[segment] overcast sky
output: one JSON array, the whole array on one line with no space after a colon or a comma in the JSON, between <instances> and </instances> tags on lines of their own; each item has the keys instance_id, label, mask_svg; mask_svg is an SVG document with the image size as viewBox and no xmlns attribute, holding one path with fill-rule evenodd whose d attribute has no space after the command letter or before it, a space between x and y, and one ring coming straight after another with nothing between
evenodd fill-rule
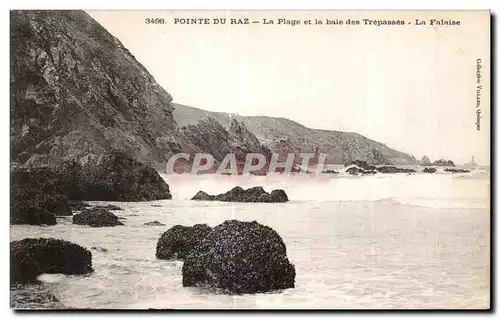
<instances>
[{"instance_id":1,"label":"overcast sky","mask_svg":"<svg viewBox=\"0 0 500 319\"><path fill-rule=\"evenodd\" d=\"M175 12L115 11L89 11L90 15L121 41L173 97L174 102L213 111L219 111L249 115L263 115L289 118L309 127L356 132L417 157L428 155L431 159L448 158L460 163L469 161L473 154L480 165L489 163L489 62L489 14L485 12L341 12L234 12L196 11ZM254 20L286 18L303 20L326 19L402 19L413 25L401 26L304 25L292 26L254 24L248 25L187 25L173 24L173 18L247 18ZM482 59L483 90L481 100L481 131L476 131L476 61ZM436 18L459 20L460 26L416 26L414 18L425 20ZM145 18L163 17L168 24L160 25L145 25Z\"/></svg>"}]
</instances>

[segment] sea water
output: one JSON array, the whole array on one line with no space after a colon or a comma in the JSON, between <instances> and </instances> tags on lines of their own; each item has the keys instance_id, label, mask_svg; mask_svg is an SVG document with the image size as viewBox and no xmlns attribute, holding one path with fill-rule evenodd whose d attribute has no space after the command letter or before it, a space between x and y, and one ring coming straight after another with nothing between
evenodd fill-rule
<instances>
[{"instance_id":1,"label":"sea water","mask_svg":"<svg viewBox=\"0 0 500 319\"><path fill-rule=\"evenodd\" d=\"M488 308L490 301L490 177L488 171L477 170L464 174L380 174L373 176L347 176L343 174L332 174L325 177L270 175L266 176L184 175L180 176L162 175L171 187L173 200L133 203L114 203L124 209L112 213L125 218L123 227L95 228L71 224L71 217L61 217L56 226L11 225L11 241L31 237L53 237L71 241L92 250L94 273L82 276L44 275L38 277L67 308L160 308L337 308L348 309L371 308L434 308ZM276 230L284 240L289 258L296 268L295 288L261 294L224 295L198 288L182 287L182 262L159 260L155 257L156 243L162 233L176 224L189 225L204 223L214 226L228 219L255 220ZM211 194L223 193L238 185L242 187L263 186L267 192L280 187L285 190L290 200L286 203L238 203L193 201L189 200L199 189ZM156 220L166 226L146 226L142 224Z\"/></svg>"}]
</instances>

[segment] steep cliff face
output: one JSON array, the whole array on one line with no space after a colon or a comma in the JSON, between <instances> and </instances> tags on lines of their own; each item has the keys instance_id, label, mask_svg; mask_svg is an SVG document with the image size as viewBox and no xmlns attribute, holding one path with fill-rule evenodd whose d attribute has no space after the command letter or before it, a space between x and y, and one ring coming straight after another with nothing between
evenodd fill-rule
<instances>
[{"instance_id":1,"label":"steep cliff face","mask_svg":"<svg viewBox=\"0 0 500 319\"><path fill-rule=\"evenodd\" d=\"M52 163L66 159L76 159L83 162L89 157L99 157L110 148L120 149L143 161L151 163L158 167L163 165L171 154L180 150L177 140L176 124L173 117L172 98L122 44L83 11L52 11L11 11L11 61L10 96L11 125L10 132L12 161L30 164Z\"/></svg>"},{"instance_id":2,"label":"steep cliff face","mask_svg":"<svg viewBox=\"0 0 500 319\"><path fill-rule=\"evenodd\" d=\"M215 160L215 165L211 171L215 171L226 156L228 154L234 154L239 166L244 163L248 153L256 153L261 154L268 158L270 157L270 151L260 143L256 136L249 131L243 123L234 119L230 121L227 129L216 120L210 117L198 119L197 124L188 124L180 128L183 151L192 155L195 153L206 153L212 155ZM189 160L192 165L193 156Z\"/></svg>"},{"instance_id":3,"label":"steep cliff face","mask_svg":"<svg viewBox=\"0 0 500 319\"><path fill-rule=\"evenodd\" d=\"M174 117L179 125L188 125L203 116L211 116L226 128L230 126L230 117L244 123L247 129L256 136L260 143L272 151L280 153L327 153L327 163L336 164L343 164L355 160L362 160L374 165L381 164L416 164L416 159L410 155L392 149L381 143L369 139L357 133L312 129L290 120L283 118L276 118L261 116L240 116L217 112L209 112L195 108L174 103Z\"/></svg>"}]
</instances>

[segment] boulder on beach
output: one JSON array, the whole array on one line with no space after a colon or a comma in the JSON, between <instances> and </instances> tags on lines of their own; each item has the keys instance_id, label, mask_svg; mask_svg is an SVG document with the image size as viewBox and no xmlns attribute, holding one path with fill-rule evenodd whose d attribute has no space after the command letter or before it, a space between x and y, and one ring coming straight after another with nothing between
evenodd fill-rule
<instances>
[{"instance_id":1,"label":"boulder on beach","mask_svg":"<svg viewBox=\"0 0 500 319\"><path fill-rule=\"evenodd\" d=\"M110 227L124 225L119 219L116 215L104 209L100 208L91 208L83 211L73 216L73 224L84 225L95 227Z\"/></svg>"},{"instance_id":2,"label":"boulder on beach","mask_svg":"<svg viewBox=\"0 0 500 319\"><path fill-rule=\"evenodd\" d=\"M431 167L428 167L424 168L423 172L426 173L434 173L436 172L436 168Z\"/></svg>"},{"instance_id":3,"label":"boulder on beach","mask_svg":"<svg viewBox=\"0 0 500 319\"><path fill-rule=\"evenodd\" d=\"M245 190L238 186L225 193L214 196L206 193L200 190L191 200L213 200L217 201L238 202L257 202L276 203L287 202L288 198L284 190L278 189L273 191L269 194L260 186L253 187Z\"/></svg>"},{"instance_id":4,"label":"boulder on beach","mask_svg":"<svg viewBox=\"0 0 500 319\"><path fill-rule=\"evenodd\" d=\"M92 266L92 256L90 251L76 244L64 240L51 238L27 238L19 241L14 241L10 243L10 270L11 284L20 283L22 284L36 281L38 276L44 273L54 274L58 273L70 275L89 273L93 271Z\"/></svg>"},{"instance_id":5,"label":"boulder on beach","mask_svg":"<svg viewBox=\"0 0 500 319\"><path fill-rule=\"evenodd\" d=\"M185 259L182 270L182 279L184 288L194 286L208 288L230 293L242 294L247 293L261 293L281 289L294 288L295 278L295 267L287 258L286 246L278 233L271 228L260 224L255 221L251 222L244 222L236 220L228 220L212 229L200 244L195 247Z\"/></svg>"},{"instance_id":6,"label":"boulder on beach","mask_svg":"<svg viewBox=\"0 0 500 319\"><path fill-rule=\"evenodd\" d=\"M377 167L376 170L381 173L415 173L416 171L414 169L400 168L393 166L380 166L382 167Z\"/></svg>"},{"instance_id":7,"label":"boulder on beach","mask_svg":"<svg viewBox=\"0 0 500 319\"><path fill-rule=\"evenodd\" d=\"M166 225L158 221L150 221L152 222L147 222L142 225L149 226L164 226Z\"/></svg>"},{"instance_id":8,"label":"boulder on beach","mask_svg":"<svg viewBox=\"0 0 500 319\"><path fill-rule=\"evenodd\" d=\"M171 199L169 187L154 168L133 158L122 150L112 150L100 158L83 166L78 179L77 184L72 186L71 198L78 200L101 201L148 201L166 199Z\"/></svg>"},{"instance_id":9,"label":"boulder on beach","mask_svg":"<svg viewBox=\"0 0 500 319\"><path fill-rule=\"evenodd\" d=\"M161 236L157 243L156 252L156 257L160 259L177 260L184 260L187 256L206 236L212 229L206 224L196 224L193 226L176 225L164 232Z\"/></svg>"}]
</instances>

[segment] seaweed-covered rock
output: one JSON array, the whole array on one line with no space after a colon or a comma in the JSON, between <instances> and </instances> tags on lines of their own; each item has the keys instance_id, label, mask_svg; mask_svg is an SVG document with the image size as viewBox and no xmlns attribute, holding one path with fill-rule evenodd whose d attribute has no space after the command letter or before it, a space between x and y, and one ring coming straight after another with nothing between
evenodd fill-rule
<instances>
[{"instance_id":1,"label":"seaweed-covered rock","mask_svg":"<svg viewBox=\"0 0 500 319\"><path fill-rule=\"evenodd\" d=\"M26 283L35 281L40 274L47 273L51 274L58 273L72 275L89 273L93 271L92 266L92 255L88 250L76 244L63 240L51 238L27 238L19 241L14 241L10 243L10 268L11 284L18 283Z\"/></svg>"},{"instance_id":2,"label":"seaweed-covered rock","mask_svg":"<svg viewBox=\"0 0 500 319\"><path fill-rule=\"evenodd\" d=\"M164 226L166 225L158 221L150 221L152 222L147 222L142 225L149 226Z\"/></svg>"},{"instance_id":3,"label":"seaweed-covered rock","mask_svg":"<svg viewBox=\"0 0 500 319\"><path fill-rule=\"evenodd\" d=\"M199 245L195 247L185 259L182 270L183 282L183 287L197 286L221 290L227 293L260 293L280 289L294 288L295 278L295 268L287 258L286 247L278 233L271 228L260 224L255 221L251 222L243 222L236 220L228 220L214 228Z\"/></svg>"},{"instance_id":4,"label":"seaweed-covered rock","mask_svg":"<svg viewBox=\"0 0 500 319\"><path fill-rule=\"evenodd\" d=\"M279 189L271 191L271 194L268 193L260 186L253 187L245 190L238 186L225 193L214 196L206 193L200 190L191 200L211 200L231 202L266 202L270 203L287 202L288 198L284 190Z\"/></svg>"},{"instance_id":5,"label":"seaweed-covered rock","mask_svg":"<svg viewBox=\"0 0 500 319\"><path fill-rule=\"evenodd\" d=\"M180 225L176 225L164 232L158 241L156 249L156 257L160 259L179 260L183 260L191 251L194 248L202 241L211 230L211 228L206 224L196 224L192 227Z\"/></svg>"},{"instance_id":6,"label":"seaweed-covered rock","mask_svg":"<svg viewBox=\"0 0 500 319\"><path fill-rule=\"evenodd\" d=\"M104 209L98 208L92 208L83 211L73 216L73 224L84 225L95 227L112 227L114 226L125 225L121 222L120 222L118 217L112 213Z\"/></svg>"},{"instance_id":7,"label":"seaweed-covered rock","mask_svg":"<svg viewBox=\"0 0 500 319\"><path fill-rule=\"evenodd\" d=\"M377 167L376 170L381 173L415 173L416 171L414 169L400 168L393 166L380 166L382 167Z\"/></svg>"},{"instance_id":8,"label":"seaweed-covered rock","mask_svg":"<svg viewBox=\"0 0 500 319\"><path fill-rule=\"evenodd\" d=\"M426 173L434 173L436 172L436 168L431 167L428 167L424 168L423 172Z\"/></svg>"},{"instance_id":9,"label":"seaweed-covered rock","mask_svg":"<svg viewBox=\"0 0 500 319\"><path fill-rule=\"evenodd\" d=\"M68 186L66 182L67 178L64 173L51 167L45 166L35 168L26 166L12 165L10 171L10 210L11 224L26 224L39 225L43 224L52 225L56 224L55 216L67 216L72 214L68 199L67 192Z\"/></svg>"}]
</instances>

